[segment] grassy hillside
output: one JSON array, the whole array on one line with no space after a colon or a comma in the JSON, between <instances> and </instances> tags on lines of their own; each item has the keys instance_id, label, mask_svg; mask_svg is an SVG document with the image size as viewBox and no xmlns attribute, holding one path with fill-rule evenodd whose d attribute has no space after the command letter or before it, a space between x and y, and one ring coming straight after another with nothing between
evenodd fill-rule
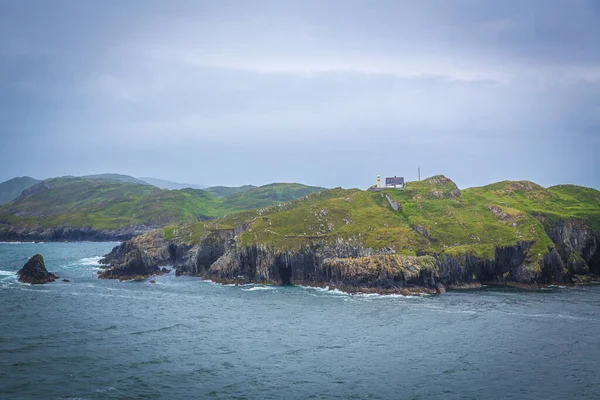
<instances>
[{"instance_id":1,"label":"grassy hillside","mask_svg":"<svg viewBox=\"0 0 600 400\"><path fill-rule=\"evenodd\" d=\"M104 174L88 175L80 177L85 179L94 180L103 180L116 181L126 183L138 184L143 185L152 185L152 184L136 178L126 175L111 173L106 173Z\"/></svg>"},{"instance_id":2,"label":"grassy hillside","mask_svg":"<svg viewBox=\"0 0 600 400\"><path fill-rule=\"evenodd\" d=\"M29 177L25 176L23 177L17 177L4 182L0 183L0 205L7 203L15 199L20 195L22 191L30 187L39 182L39 180Z\"/></svg>"},{"instance_id":3,"label":"grassy hillside","mask_svg":"<svg viewBox=\"0 0 600 400\"><path fill-rule=\"evenodd\" d=\"M252 189L256 188L256 186L250 185L244 185L237 187L218 186L210 187L203 189L210 193L214 196L220 198L225 197L242 192Z\"/></svg>"},{"instance_id":4,"label":"grassy hillside","mask_svg":"<svg viewBox=\"0 0 600 400\"><path fill-rule=\"evenodd\" d=\"M91 227L99 229L116 229L135 224L142 224L160 226L171 223L209 219L244 210L277 203L279 198L286 198L321 189L296 184L270 185L268 190L257 188L249 191L244 199L235 198L233 202L228 202L228 198L218 199L206 191L197 189L165 190L148 185L126 183L114 180L79 178L57 178L44 181L30 188L21 198L0 208L0 220L9 225L52 227L66 226L77 227ZM265 193L274 193L265 202Z\"/></svg>"},{"instance_id":5,"label":"grassy hillside","mask_svg":"<svg viewBox=\"0 0 600 400\"><path fill-rule=\"evenodd\" d=\"M376 249L390 248L401 254L414 255L420 252L455 255L474 255L484 258L493 258L495 247L512 245L522 241L533 241L534 245L529 251L527 263L533 269L552 243L543 226L562 219L579 220L596 230L600 230L600 191L574 186L558 186L546 189L530 182L500 182L492 185L460 191L452 181L442 176L436 176L420 182L409 182L405 190L385 189L380 192L334 189L311 194L304 198L259 210L232 215L211 222L190 224L180 227L170 227L164 232L171 238L178 238L188 243L198 239L205 229L223 228L228 229L246 222L249 226L240 236L241 245L259 244L273 246L281 250L293 250L310 243L333 243L339 240ZM397 212L391 205L399 206Z\"/></svg>"},{"instance_id":6,"label":"grassy hillside","mask_svg":"<svg viewBox=\"0 0 600 400\"><path fill-rule=\"evenodd\" d=\"M299 198L324 188L313 187L295 183L274 183L271 184L253 188L238 192L224 197L222 205L223 209L231 212L244 209L256 209L270 206L274 204Z\"/></svg>"}]
</instances>

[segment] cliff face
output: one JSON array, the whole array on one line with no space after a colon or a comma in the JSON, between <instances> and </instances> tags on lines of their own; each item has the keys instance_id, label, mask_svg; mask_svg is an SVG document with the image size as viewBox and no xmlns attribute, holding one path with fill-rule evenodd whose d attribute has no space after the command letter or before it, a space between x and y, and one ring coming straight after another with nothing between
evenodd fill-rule
<instances>
[{"instance_id":1,"label":"cliff face","mask_svg":"<svg viewBox=\"0 0 600 400\"><path fill-rule=\"evenodd\" d=\"M596 274L600 274L600 234L592 230L585 222L579 221L561 221L551 224L546 230L548 235L556 245L556 249L568 272L572 274L586 274L591 273Z\"/></svg>"},{"instance_id":2,"label":"cliff face","mask_svg":"<svg viewBox=\"0 0 600 400\"><path fill-rule=\"evenodd\" d=\"M171 246L158 235L151 234L124 242L117 246L100 260L100 264L104 265L104 270L99 273L99 278L125 280L142 279L152 275L156 275L169 272L166 268L161 268L161 266L172 264L174 258L170 252Z\"/></svg>"},{"instance_id":3,"label":"cliff face","mask_svg":"<svg viewBox=\"0 0 600 400\"><path fill-rule=\"evenodd\" d=\"M526 287L537 287L541 285L571 283L584 280L586 275L597 272L600 249L597 233L577 222L565 222L547 228L555 243L543 256L542 261L531 264L533 242L523 241L511 246L496 246L493 258L483 258L472 255L451 256L447 254L435 254L420 253L415 256L401 255L388 248L376 250L348 243L340 239L332 244L315 243L293 250L280 251L269 245L241 245L235 234L242 230L208 230L197 245L193 246L166 241L158 234L142 236L118 246L101 261L113 266L99 276L105 278L131 279L161 273L160 265L175 266L178 275L196 275L219 282L289 284L338 287L346 291L378 292L382 293L443 292L448 287L476 287L482 284L502 284Z\"/></svg>"}]
</instances>

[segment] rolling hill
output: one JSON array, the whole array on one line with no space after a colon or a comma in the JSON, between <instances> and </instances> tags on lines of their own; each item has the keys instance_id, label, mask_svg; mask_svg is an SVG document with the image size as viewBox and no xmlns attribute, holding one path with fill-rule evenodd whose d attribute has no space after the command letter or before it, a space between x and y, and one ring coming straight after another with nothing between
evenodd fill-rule
<instances>
[{"instance_id":1,"label":"rolling hill","mask_svg":"<svg viewBox=\"0 0 600 400\"><path fill-rule=\"evenodd\" d=\"M216 186L210 187L203 189L210 193L214 196L219 198L228 196L232 195L252 189L256 188L256 186L250 185L244 185L238 187Z\"/></svg>"},{"instance_id":2,"label":"rolling hill","mask_svg":"<svg viewBox=\"0 0 600 400\"><path fill-rule=\"evenodd\" d=\"M236 199L231 203L226 202L227 198L216 198L206 191L197 189L165 190L146 184L129 183L110 179L64 177L46 180L29 187L14 201L0 207L0 238L7 240L17 240L21 238L29 238L49 240L60 238L66 239L73 232L79 232L84 228L88 233L82 235L94 239L94 232L101 230L102 234L96 239L110 238L110 231L118 232L119 238L133 235L142 231L172 223L211 219L235 212L249 209L266 204L271 205L296 194L316 191L322 189L297 184L285 185L271 185L266 189L257 188L250 190L244 200ZM56 235L57 229L64 233L66 228L67 234ZM79 239L79 233L74 238Z\"/></svg>"},{"instance_id":3,"label":"rolling hill","mask_svg":"<svg viewBox=\"0 0 600 400\"><path fill-rule=\"evenodd\" d=\"M25 176L23 177L17 177L4 182L0 183L0 205L7 203L15 199L20 195L22 191L30 187L39 182L39 180L29 177Z\"/></svg>"},{"instance_id":4,"label":"rolling hill","mask_svg":"<svg viewBox=\"0 0 600 400\"><path fill-rule=\"evenodd\" d=\"M80 177L85 179L94 180L101 180L116 181L126 183L130 183L144 185L152 185L152 184L136 178L127 175L112 173L105 173L103 174L87 175Z\"/></svg>"}]
</instances>

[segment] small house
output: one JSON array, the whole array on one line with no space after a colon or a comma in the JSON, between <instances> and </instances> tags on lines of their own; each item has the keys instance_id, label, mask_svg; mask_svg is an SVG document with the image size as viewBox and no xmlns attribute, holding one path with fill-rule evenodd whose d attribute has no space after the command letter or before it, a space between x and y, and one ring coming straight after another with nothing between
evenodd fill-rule
<instances>
[{"instance_id":1,"label":"small house","mask_svg":"<svg viewBox=\"0 0 600 400\"><path fill-rule=\"evenodd\" d=\"M393 177L386 177L385 182L385 187L388 188L404 189L405 185L404 177L399 177L395 176Z\"/></svg>"}]
</instances>

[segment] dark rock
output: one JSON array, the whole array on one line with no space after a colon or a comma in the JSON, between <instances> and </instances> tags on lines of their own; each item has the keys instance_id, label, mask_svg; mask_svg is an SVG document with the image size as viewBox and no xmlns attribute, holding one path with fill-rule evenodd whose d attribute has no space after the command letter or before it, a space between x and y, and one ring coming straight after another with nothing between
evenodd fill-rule
<instances>
[{"instance_id":1,"label":"dark rock","mask_svg":"<svg viewBox=\"0 0 600 400\"><path fill-rule=\"evenodd\" d=\"M66 279L62 279L62 281L67 283L71 283L71 280Z\"/></svg>"},{"instance_id":2,"label":"dark rock","mask_svg":"<svg viewBox=\"0 0 600 400\"><path fill-rule=\"evenodd\" d=\"M437 283L436 285L436 289L439 294L447 292L445 286L441 283Z\"/></svg>"},{"instance_id":3,"label":"dark rock","mask_svg":"<svg viewBox=\"0 0 600 400\"><path fill-rule=\"evenodd\" d=\"M154 280L150 280L149 283L152 284L156 284L156 281Z\"/></svg>"},{"instance_id":4,"label":"dark rock","mask_svg":"<svg viewBox=\"0 0 600 400\"><path fill-rule=\"evenodd\" d=\"M21 282L33 284L43 284L54 281L59 278L59 277L52 273L48 272L45 266L44 260L42 254L36 254L28 260L21 270L16 273L20 277L17 279Z\"/></svg>"},{"instance_id":5,"label":"dark rock","mask_svg":"<svg viewBox=\"0 0 600 400\"><path fill-rule=\"evenodd\" d=\"M567 269L569 274L577 274L600 273L600 234L592 230L586 222L577 220L565 220L557 222L545 227L548 235L553 241L560 256Z\"/></svg>"},{"instance_id":6,"label":"dark rock","mask_svg":"<svg viewBox=\"0 0 600 400\"><path fill-rule=\"evenodd\" d=\"M125 260L123 263L112 266L99 273L99 278L106 279L132 280L139 279L143 279L151 275L162 274L161 270L157 265L154 259L148 255L147 251L146 251L134 246L134 249L126 255Z\"/></svg>"},{"instance_id":7,"label":"dark rock","mask_svg":"<svg viewBox=\"0 0 600 400\"><path fill-rule=\"evenodd\" d=\"M196 258L196 272L201 272L206 270L233 245L234 234L234 230L209 230L202 239L200 243Z\"/></svg>"}]
</instances>

